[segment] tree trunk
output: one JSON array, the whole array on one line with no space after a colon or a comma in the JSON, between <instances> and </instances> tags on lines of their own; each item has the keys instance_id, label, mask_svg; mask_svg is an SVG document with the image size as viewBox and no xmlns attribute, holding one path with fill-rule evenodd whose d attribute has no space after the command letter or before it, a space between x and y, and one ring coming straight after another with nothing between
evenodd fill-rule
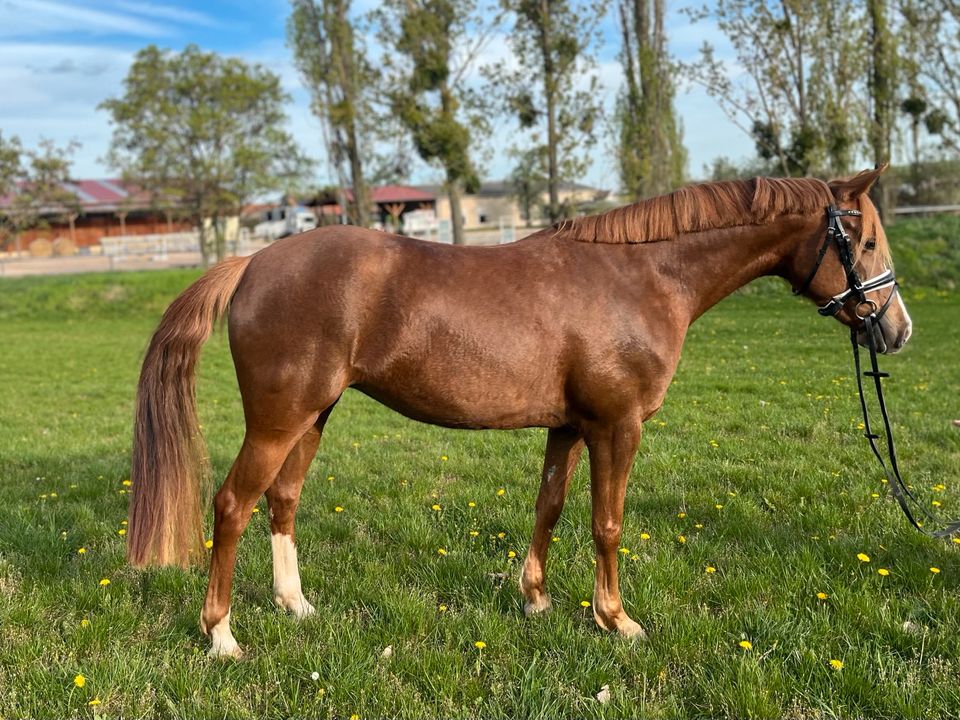
<instances>
[{"instance_id":1,"label":"tree trunk","mask_svg":"<svg viewBox=\"0 0 960 720\"><path fill-rule=\"evenodd\" d=\"M553 51L551 46L550 9L549 0L540 0L541 21L539 25L540 33L540 48L543 61L544 83L544 94L547 110L548 192L549 196L548 209L549 220L551 224L560 221L559 188L559 176L556 121L556 84Z\"/></svg>"},{"instance_id":2,"label":"tree trunk","mask_svg":"<svg viewBox=\"0 0 960 720\"><path fill-rule=\"evenodd\" d=\"M448 181L447 187L451 216L452 241L454 245L464 245L465 241L463 223L463 218L461 206L461 184L459 180Z\"/></svg>"},{"instance_id":3,"label":"tree trunk","mask_svg":"<svg viewBox=\"0 0 960 720\"><path fill-rule=\"evenodd\" d=\"M880 163L891 161L891 145L893 105L893 96L895 84L893 58L891 51L892 40L888 25L885 0L867 0L867 10L870 20L871 59L870 66L869 87L873 108L873 120L870 135L870 140L875 162ZM892 219L894 201L892 183L881 177L876 184L873 194L882 222L885 224Z\"/></svg>"}]
</instances>

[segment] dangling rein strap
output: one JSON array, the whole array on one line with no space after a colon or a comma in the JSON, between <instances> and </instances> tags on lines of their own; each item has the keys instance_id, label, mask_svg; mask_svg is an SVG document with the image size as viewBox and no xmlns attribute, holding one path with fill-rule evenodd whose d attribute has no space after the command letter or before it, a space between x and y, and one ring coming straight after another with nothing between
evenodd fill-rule
<instances>
[{"instance_id":1,"label":"dangling rein strap","mask_svg":"<svg viewBox=\"0 0 960 720\"><path fill-rule=\"evenodd\" d=\"M881 372L878 366L875 336L878 318L876 313L872 313L864 319L863 329L866 334L872 370L862 372L856 330L850 330L859 395L864 422L864 435L868 440L872 450L884 471L894 496L910 523L919 531L932 537L941 538L947 537L960 533L960 521L949 522L942 529L935 531L926 530L911 510L911 502L922 517L934 524L940 524L938 520L918 501L901 477L898 466L895 444L882 390L881 378L889 377L889 373ZM889 459L889 463L885 461L877 443L881 436L873 432L870 422L863 384L862 377L869 377L873 379L881 415L883 421ZM884 310L889 303L889 299L884 305Z\"/></svg>"}]
</instances>

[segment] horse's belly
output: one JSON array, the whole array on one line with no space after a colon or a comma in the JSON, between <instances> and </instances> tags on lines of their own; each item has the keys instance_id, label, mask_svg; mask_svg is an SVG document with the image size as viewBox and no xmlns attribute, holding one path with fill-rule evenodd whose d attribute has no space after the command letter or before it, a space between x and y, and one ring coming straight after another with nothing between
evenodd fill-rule
<instances>
[{"instance_id":1,"label":"horse's belly","mask_svg":"<svg viewBox=\"0 0 960 720\"><path fill-rule=\"evenodd\" d=\"M358 383L354 387L403 415L422 422L455 428L486 429L507 429L536 426L555 427L565 423L565 415L562 402L551 393L544 393L541 388L516 386L508 383L477 382L476 379L458 377L458 373L452 371L449 382L431 383L422 378L390 383L371 381Z\"/></svg>"}]
</instances>

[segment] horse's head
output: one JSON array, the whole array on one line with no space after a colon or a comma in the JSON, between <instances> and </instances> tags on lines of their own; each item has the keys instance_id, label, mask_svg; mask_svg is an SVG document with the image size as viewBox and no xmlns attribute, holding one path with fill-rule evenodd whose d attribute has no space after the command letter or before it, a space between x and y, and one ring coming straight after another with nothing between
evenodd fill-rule
<instances>
[{"instance_id":1,"label":"horse's head","mask_svg":"<svg viewBox=\"0 0 960 720\"><path fill-rule=\"evenodd\" d=\"M912 323L894 281L892 260L887 239L876 208L868 196L868 192L887 165L875 169L862 172L852 178L830 181L829 186L835 201L833 207L824 209L824 222L820 224L818 232L801 246L793 259L793 281L798 293L809 297L819 305L821 314L832 315L846 325L858 331L858 344L866 345L865 318L872 313L880 320L875 323L876 350L886 353L897 353L910 338Z\"/></svg>"}]
</instances>

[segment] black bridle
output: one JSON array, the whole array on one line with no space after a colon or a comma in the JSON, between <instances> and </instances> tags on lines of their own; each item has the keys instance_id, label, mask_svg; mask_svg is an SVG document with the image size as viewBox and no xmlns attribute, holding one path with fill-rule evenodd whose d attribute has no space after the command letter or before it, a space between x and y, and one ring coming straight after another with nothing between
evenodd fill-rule
<instances>
[{"instance_id":1,"label":"black bridle","mask_svg":"<svg viewBox=\"0 0 960 720\"><path fill-rule=\"evenodd\" d=\"M882 378L889 377L889 373L880 372L877 359L877 337L880 332L880 321L900 289L891 268L864 282L856 271L853 247L840 218L846 216L861 216L861 211L839 209L831 205L827 210L827 231L813 268L799 288L794 291L795 296L806 292L817 273L830 246L835 246L846 276L847 288L817 309L820 314L829 317L836 316L851 298L857 302L853 313L862 321L870 357L871 370L861 371L860 352L857 340L858 329L851 328L851 340L860 401L864 422L864 433L874 454L884 471L890 488L906 517L917 530L933 537L947 537L960 532L960 520L946 524L939 530L927 531L911 509L911 503L923 518L933 523L940 523L916 498L902 478L898 467L896 449L881 385ZM882 436L872 431L862 377L872 377L884 426L888 461L884 457L877 442ZM866 297L865 293L891 287L888 296L881 306ZM860 313L861 308L868 308L864 315Z\"/></svg>"}]
</instances>

